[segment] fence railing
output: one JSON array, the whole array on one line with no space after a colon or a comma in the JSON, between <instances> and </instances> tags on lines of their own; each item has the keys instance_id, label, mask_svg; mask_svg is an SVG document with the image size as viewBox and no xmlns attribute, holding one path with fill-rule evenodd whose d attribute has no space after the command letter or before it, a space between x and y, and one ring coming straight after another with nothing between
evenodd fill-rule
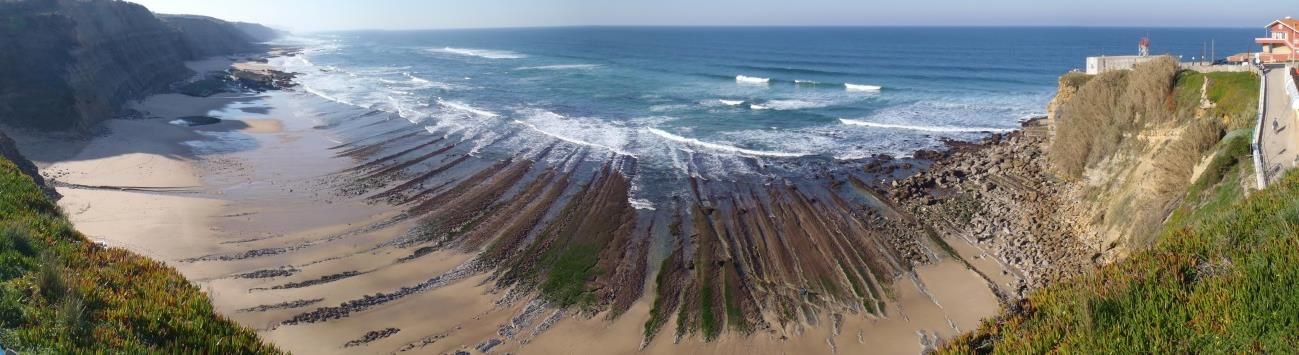
<instances>
[{"instance_id":1,"label":"fence railing","mask_svg":"<svg viewBox=\"0 0 1299 355\"><path fill-rule=\"evenodd\" d=\"M1295 75L1294 77L1295 67L1291 66L1285 67L1286 73L1286 90L1287 94L1290 99L1292 109L1299 110L1299 86L1296 86Z\"/></svg>"},{"instance_id":2,"label":"fence railing","mask_svg":"<svg viewBox=\"0 0 1299 355\"><path fill-rule=\"evenodd\" d=\"M1266 68L1260 68L1259 71L1261 73L1260 77L1259 100L1255 130L1252 144L1253 156L1258 188L1262 189L1266 188L1267 182L1267 172L1262 149L1262 137L1264 128L1264 111L1266 103L1267 73Z\"/></svg>"}]
</instances>

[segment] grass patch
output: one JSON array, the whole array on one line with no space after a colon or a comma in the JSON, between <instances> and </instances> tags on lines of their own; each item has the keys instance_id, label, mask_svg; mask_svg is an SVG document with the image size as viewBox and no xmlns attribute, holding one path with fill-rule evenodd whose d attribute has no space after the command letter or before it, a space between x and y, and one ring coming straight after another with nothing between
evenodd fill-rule
<instances>
[{"instance_id":1,"label":"grass patch","mask_svg":"<svg viewBox=\"0 0 1299 355\"><path fill-rule=\"evenodd\" d=\"M543 263L550 265L550 269L540 287L540 291L544 298L558 306L565 307L576 305L588 305L594 303L594 295L587 291L586 283L596 275L595 265L598 260L598 249L593 246L579 243L575 243L560 251L553 249L549 250L543 259Z\"/></svg>"},{"instance_id":2,"label":"grass patch","mask_svg":"<svg viewBox=\"0 0 1299 355\"><path fill-rule=\"evenodd\" d=\"M853 293L855 297L865 297L865 293L863 290L860 282L856 276L850 268L846 267L842 260L838 260L839 267L845 274L850 282Z\"/></svg>"},{"instance_id":3,"label":"grass patch","mask_svg":"<svg viewBox=\"0 0 1299 355\"><path fill-rule=\"evenodd\" d=\"M700 326L705 336L705 339L709 341L716 339L720 335L721 329L719 320L713 310L713 296L714 290L711 284L705 284L700 291Z\"/></svg>"},{"instance_id":4,"label":"grass patch","mask_svg":"<svg viewBox=\"0 0 1299 355\"><path fill-rule=\"evenodd\" d=\"M279 353L277 349L262 342L252 330L240 326L216 314L206 296L174 270L162 264L119 249L98 248L73 229L59 210L27 176L21 174L11 162L0 159L0 328L0 338L5 346L22 352L39 353Z\"/></svg>"},{"instance_id":5,"label":"grass patch","mask_svg":"<svg viewBox=\"0 0 1299 355\"><path fill-rule=\"evenodd\" d=\"M1207 96L1215 105L1211 113L1213 117L1222 119L1229 129L1238 129L1252 126L1257 113L1258 95L1260 80L1258 76L1249 72L1219 72L1206 74L1209 80Z\"/></svg>"},{"instance_id":6,"label":"grass patch","mask_svg":"<svg viewBox=\"0 0 1299 355\"><path fill-rule=\"evenodd\" d=\"M669 268L675 259L672 256L664 259L659 269L658 274L655 279L656 287L655 291L657 295L650 311L650 318L646 321L644 334L646 339L652 338L666 322L668 317L664 297L664 287ZM669 297L679 297L674 294Z\"/></svg>"},{"instance_id":7,"label":"grass patch","mask_svg":"<svg viewBox=\"0 0 1299 355\"><path fill-rule=\"evenodd\" d=\"M723 273L724 282L723 297L725 301L725 310L727 317L727 322L730 327L744 333L750 332L750 328L745 318L742 310L739 306L735 299L736 295L730 291L736 287L735 280Z\"/></svg>"},{"instance_id":8,"label":"grass patch","mask_svg":"<svg viewBox=\"0 0 1299 355\"><path fill-rule=\"evenodd\" d=\"M1183 70L1178 72L1173 91L1174 101L1178 116L1183 117L1192 117L1196 109L1200 107L1202 102L1203 89L1205 82L1205 75L1199 72L1188 70Z\"/></svg>"},{"instance_id":9,"label":"grass patch","mask_svg":"<svg viewBox=\"0 0 1299 355\"><path fill-rule=\"evenodd\" d=\"M1172 229L1193 226L1210 217L1216 212L1230 207L1245 198L1241 180L1252 174L1253 169L1249 146L1252 136L1252 130L1244 129L1229 133L1219 145L1214 156L1196 181L1189 186L1181 204L1170 216L1165 229Z\"/></svg>"}]
</instances>

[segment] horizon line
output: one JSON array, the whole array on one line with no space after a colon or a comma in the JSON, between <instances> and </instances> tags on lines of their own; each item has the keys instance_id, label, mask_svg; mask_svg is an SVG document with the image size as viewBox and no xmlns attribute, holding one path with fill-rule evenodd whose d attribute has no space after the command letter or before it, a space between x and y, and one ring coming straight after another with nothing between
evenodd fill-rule
<instances>
[{"instance_id":1,"label":"horizon line","mask_svg":"<svg viewBox=\"0 0 1299 355\"><path fill-rule=\"evenodd\" d=\"M1179 26L1175 25L1157 26L1111 25L1047 25L1025 24L997 25L979 25L975 24L965 25L685 25L659 24L657 25L538 25L466 27L441 27L397 29L367 28L321 30L295 31L289 32L314 33L347 32L402 32L427 31L482 30L548 29L605 28L1087 28L1110 29L1251 29L1255 27L1247 26ZM1258 26L1263 30L1268 26Z\"/></svg>"}]
</instances>

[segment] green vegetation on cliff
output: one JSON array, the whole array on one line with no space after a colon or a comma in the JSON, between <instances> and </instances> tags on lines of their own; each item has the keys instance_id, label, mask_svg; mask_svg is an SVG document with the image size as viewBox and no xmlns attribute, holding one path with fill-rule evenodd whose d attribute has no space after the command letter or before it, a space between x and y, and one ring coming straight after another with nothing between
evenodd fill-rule
<instances>
[{"instance_id":1,"label":"green vegetation on cliff","mask_svg":"<svg viewBox=\"0 0 1299 355\"><path fill-rule=\"evenodd\" d=\"M1215 201L1192 211L1198 218L1178 217L1164 231L1155 247L1135 253L1125 260L1102 267L1089 275L1038 290L1000 319L986 322L979 330L949 343L944 353L1194 353L1288 353L1299 344L1299 265L1299 174L1290 174L1272 186L1226 208L1217 205L1238 196L1239 185L1232 186L1230 172L1216 185L1192 194L1206 194L1198 201ZM1240 142L1231 139L1220 152L1231 153ZM1243 167L1229 166L1220 171L1232 172ZM1247 167L1248 159L1236 163Z\"/></svg>"},{"instance_id":2,"label":"green vegetation on cliff","mask_svg":"<svg viewBox=\"0 0 1299 355\"><path fill-rule=\"evenodd\" d=\"M0 159L0 344L7 348L30 353L215 353L219 354L278 353L277 349L261 342L254 332L217 315L207 297L172 268L124 250L96 246L75 230L58 209L30 178L23 174L8 160Z\"/></svg>"}]
</instances>

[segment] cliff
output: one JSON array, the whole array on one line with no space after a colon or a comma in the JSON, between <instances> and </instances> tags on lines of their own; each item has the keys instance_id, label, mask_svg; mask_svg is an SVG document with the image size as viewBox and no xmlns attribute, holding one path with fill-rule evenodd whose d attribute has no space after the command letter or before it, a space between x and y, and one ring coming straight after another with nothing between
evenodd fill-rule
<instances>
[{"instance_id":1,"label":"cliff","mask_svg":"<svg viewBox=\"0 0 1299 355\"><path fill-rule=\"evenodd\" d=\"M188 55L193 58L198 58L237 53L244 53L257 51L264 48L253 43L267 41L255 38L235 24L211 17L190 15L165 15L161 14L157 17L181 34L181 40ZM251 26L242 26L254 31L259 30Z\"/></svg>"},{"instance_id":2,"label":"cliff","mask_svg":"<svg viewBox=\"0 0 1299 355\"><path fill-rule=\"evenodd\" d=\"M999 257L1007 246L1046 256L1048 270L1058 271L1022 294L1023 299L1008 304L1001 315L970 334L951 340L939 353L1147 353L1228 352L1246 348L1259 353L1284 352L1293 347L1294 312L1278 311L1298 308L1299 296L1291 285L1299 268L1294 209L1299 209L1299 176L1291 174L1262 192L1251 191L1254 171L1250 160L1248 118L1255 114L1250 104L1257 101L1258 78L1251 73L1201 73L1179 69L1170 59L1142 64L1132 70L1108 72L1094 77L1062 77L1060 95L1051 103L1052 133L1030 146L1044 150L1040 156L1015 155L1011 158L1043 167L1016 183L1048 184L1047 195L1024 198L1039 206L1021 210L1007 209L987 199L1002 187L974 196L975 205L992 206L995 226L1004 225L1017 234L1016 219L1025 218L1044 232L1029 231L1028 243L1000 242L1001 234L988 237ZM1076 265L1079 255L1057 259L1059 241L1082 248L1096 266ZM1024 148L1020 142L995 145L991 150ZM937 201L935 211L955 205L952 201ZM1051 218L1034 217L1034 211L1050 213ZM975 211L976 218L989 213Z\"/></svg>"},{"instance_id":3,"label":"cliff","mask_svg":"<svg viewBox=\"0 0 1299 355\"><path fill-rule=\"evenodd\" d=\"M7 136L2 132L0 132L0 159L7 160L13 163L21 174L29 177L46 195L52 199L56 199L60 196L53 188L47 185L44 179L40 174L36 166L19 152L14 141Z\"/></svg>"},{"instance_id":4,"label":"cliff","mask_svg":"<svg viewBox=\"0 0 1299 355\"><path fill-rule=\"evenodd\" d=\"M282 32L260 24L243 22L230 22L230 24L237 28L250 37L255 42L266 42L274 40L283 36Z\"/></svg>"},{"instance_id":5,"label":"cliff","mask_svg":"<svg viewBox=\"0 0 1299 355\"><path fill-rule=\"evenodd\" d=\"M192 75L183 62L207 56L255 50L252 37L228 22L173 18L176 22L164 22L143 6L118 0L19 0L0 2L0 77L0 123L49 130L85 131L98 122L113 116L123 103L166 88L172 83Z\"/></svg>"}]
</instances>

